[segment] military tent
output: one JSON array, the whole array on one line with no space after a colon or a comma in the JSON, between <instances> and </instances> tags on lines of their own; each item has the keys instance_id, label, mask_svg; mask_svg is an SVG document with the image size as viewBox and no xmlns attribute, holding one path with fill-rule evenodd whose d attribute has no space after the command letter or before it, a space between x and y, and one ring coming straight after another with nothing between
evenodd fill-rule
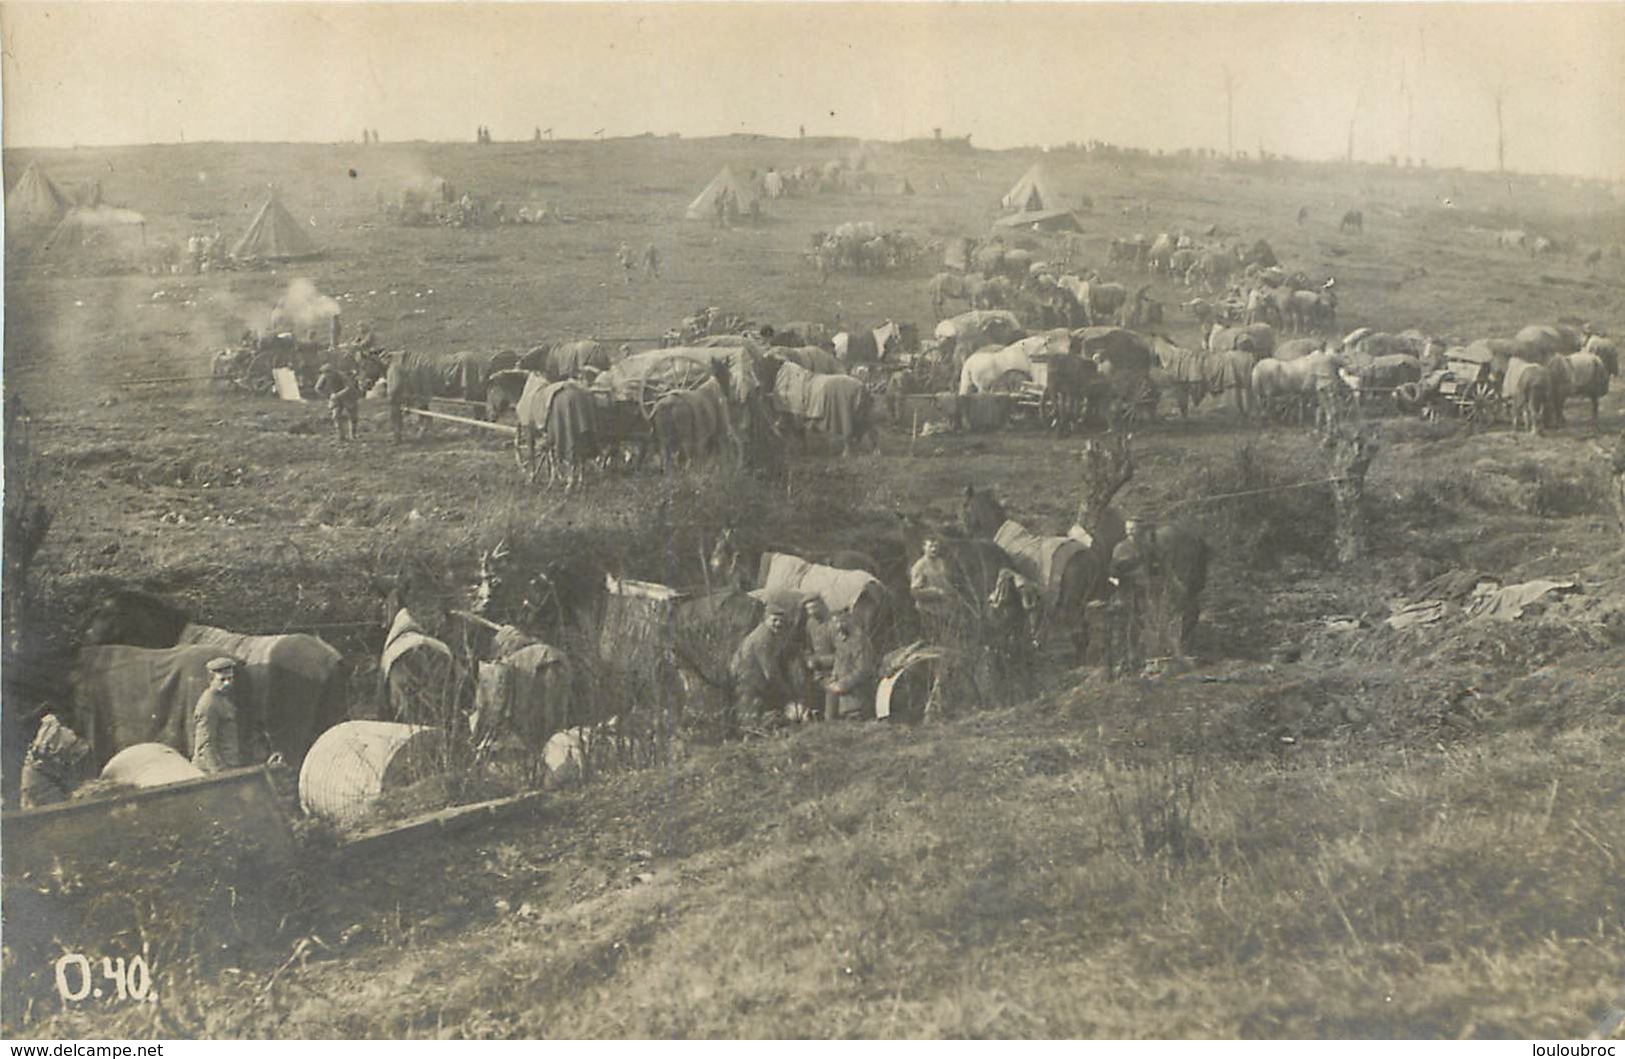
<instances>
[{"instance_id":1,"label":"military tent","mask_svg":"<svg viewBox=\"0 0 1625 1059\"><path fill-rule=\"evenodd\" d=\"M1082 232L1081 225L1073 211L1061 209L1052 210L1024 211L1008 215L995 221L994 226L998 228L1030 228L1038 231L1057 232L1061 231Z\"/></svg>"},{"instance_id":2,"label":"military tent","mask_svg":"<svg viewBox=\"0 0 1625 1059\"><path fill-rule=\"evenodd\" d=\"M241 260L291 260L317 256L322 252L281 204L275 194L271 192L260 206L247 230L231 250L231 257Z\"/></svg>"},{"instance_id":3,"label":"military tent","mask_svg":"<svg viewBox=\"0 0 1625 1059\"><path fill-rule=\"evenodd\" d=\"M34 163L30 163L17 184L6 197L5 207L8 226L17 225L55 223L66 213L71 204L69 198L57 184Z\"/></svg>"},{"instance_id":4,"label":"military tent","mask_svg":"<svg viewBox=\"0 0 1625 1059\"><path fill-rule=\"evenodd\" d=\"M715 218L717 200L726 192L731 193L740 214L748 213L751 207L759 198L757 191L735 175L729 166L724 166L687 208L686 217L691 220L702 220Z\"/></svg>"},{"instance_id":5,"label":"military tent","mask_svg":"<svg viewBox=\"0 0 1625 1059\"><path fill-rule=\"evenodd\" d=\"M1035 163L1016 183L1000 202L1004 208L1013 211L1030 212L1050 210L1060 207L1061 200L1054 192L1040 163Z\"/></svg>"}]
</instances>

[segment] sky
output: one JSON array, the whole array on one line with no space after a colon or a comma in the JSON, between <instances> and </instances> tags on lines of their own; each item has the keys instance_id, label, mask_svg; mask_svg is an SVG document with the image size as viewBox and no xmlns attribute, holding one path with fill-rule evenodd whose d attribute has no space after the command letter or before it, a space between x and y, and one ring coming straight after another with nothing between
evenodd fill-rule
<instances>
[{"instance_id":1,"label":"sky","mask_svg":"<svg viewBox=\"0 0 1625 1059\"><path fill-rule=\"evenodd\" d=\"M0 3L5 145L56 146L193 141L354 141L367 126L386 139L470 140L481 123L498 139L526 139L540 126L563 138L678 132L690 137L740 132L898 138L930 135L933 126L991 148L1100 140L1146 148L1227 147L1225 70L1233 76L1234 147L1311 158L1343 157L1352 120L1356 158L1384 162L1390 155L1478 169L1496 167L1495 95L1502 97L1508 168L1625 179L1625 2L1581 4L1081 3L594 3L590 4Z\"/></svg>"}]
</instances>

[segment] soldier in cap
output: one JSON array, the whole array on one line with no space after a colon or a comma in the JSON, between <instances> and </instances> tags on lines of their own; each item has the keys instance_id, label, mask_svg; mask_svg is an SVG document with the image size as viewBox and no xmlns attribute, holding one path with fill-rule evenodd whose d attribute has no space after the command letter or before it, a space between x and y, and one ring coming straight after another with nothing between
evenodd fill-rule
<instances>
[{"instance_id":1,"label":"soldier in cap","mask_svg":"<svg viewBox=\"0 0 1625 1059\"><path fill-rule=\"evenodd\" d=\"M746 635L730 661L730 676L733 682L735 723L767 714L778 715L796 698L797 682L791 670L794 642L792 622L793 608L781 598L769 601L762 621Z\"/></svg>"},{"instance_id":2,"label":"soldier in cap","mask_svg":"<svg viewBox=\"0 0 1625 1059\"><path fill-rule=\"evenodd\" d=\"M210 674L210 684L200 696L194 708L193 721L192 763L207 774L239 767L241 763L239 746L238 711L232 697L236 680L237 660L223 655L208 662L206 667Z\"/></svg>"}]
</instances>

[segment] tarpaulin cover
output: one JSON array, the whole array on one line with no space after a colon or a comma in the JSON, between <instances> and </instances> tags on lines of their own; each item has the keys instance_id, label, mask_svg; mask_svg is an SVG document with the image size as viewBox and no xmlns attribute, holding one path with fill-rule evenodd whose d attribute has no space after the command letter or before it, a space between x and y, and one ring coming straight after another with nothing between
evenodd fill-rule
<instances>
[{"instance_id":1,"label":"tarpaulin cover","mask_svg":"<svg viewBox=\"0 0 1625 1059\"><path fill-rule=\"evenodd\" d=\"M1052 615L1060 598L1062 583L1067 564L1082 556L1087 560L1088 550L1086 545L1072 537L1038 536L1013 520L1006 520L995 534L994 542L1009 555L1018 573L1039 586L1047 615Z\"/></svg>"}]
</instances>

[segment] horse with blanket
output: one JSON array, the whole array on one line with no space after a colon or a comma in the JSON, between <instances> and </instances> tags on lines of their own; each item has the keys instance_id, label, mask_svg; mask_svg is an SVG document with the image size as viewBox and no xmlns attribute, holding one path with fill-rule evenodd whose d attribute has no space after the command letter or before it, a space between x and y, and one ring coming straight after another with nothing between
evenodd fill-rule
<instances>
[{"instance_id":1,"label":"horse with blanket","mask_svg":"<svg viewBox=\"0 0 1625 1059\"><path fill-rule=\"evenodd\" d=\"M879 441L872 396L860 380L850 375L816 373L796 363L770 356L763 359L764 384L771 394L771 401L781 427L786 426L800 438L804 449L809 428L839 440L843 457L849 455L853 444L868 438L874 449L878 449Z\"/></svg>"},{"instance_id":2,"label":"horse with blanket","mask_svg":"<svg viewBox=\"0 0 1625 1059\"><path fill-rule=\"evenodd\" d=\"M1232 394L1237 415L1247 417L1253 398L1251 377L1254 361L1251 352L1233 348L1222 351L1186 350L1160 335L1153 338L1152 346L1161 371L1163 383L1172 389L1180 416L1185 419L1189 408L1199 406L1206 396Z\"/></svg>"},{"instance_id":3,"label":"horse with blanket","mask_svg":"<svg viewBox=\"0 0 1625 1059\"><path fill-rule=\"evenodd\" d=\"M103 597L90 614L81 635L82 647L74 664L74 697L98 755L110 756L133 742L158 741L189 754L189 712L209 678L203 667L212 658L231 655L241 663L242 689L237 695L244 733L262 733L267 747L297 765L318 735L344 718L349 672L338 650L311 634L246 635L192 621L186 611L167 600L137 591L117 590ZM152 738L133 738L144 732Z\"/></svg>"},{"instance_id":4,"label":"horse with blanket","mask_svg":"<svg viewBox=\"0 0 1625 1059\"><path fill-rule=\"evenodd\" d=\"M540 372L552 381L579 379L608 370L612 362L609 347L594 339L545 342L531 348L518 362L517 366L530 371Z\"/></svg>"},{"instance_id":5,"label":"horse with blanket","mask_svg":"<svg viewBox=\"0 0 1625 1059\"><path fill-rule=\"evenodd\" d=\"M573 378L549 383L545 375L533 372L516 406L517 430L515 437L515 452L522 466L528 465L531 481L536 479L544 462L548 466L550 484L563 477L567 490L585 482L584 465L605 451L608 440L599 422L598 407L591 391ZM537 438L543 442L542 460L537 457Z\"/></svg>"},{"instance_id":6,"label":"horse with blanket","mask_svg":"<svg viewBox=\"0 0 1625 1059\"><path fill-rule=\"evenodd\" d=\"M486 402L488 379L494 372L516 367L519 358L511 352L483 353L464 351L449 353L395 350L378 355L378 360L383 366L390 404L392 429L397 443L402 440L405 409L426 407L430 398L454 398L481 403Z\"/></svg>"},{"instance_id":7,"label":"horse with blanket","mask_svg":"<svg viewBox=\"0 0 1625 1059\"><path fill-rule=\"evenodd\" d=\"M1098 594L1106 569L1086 544L1072 537L1037 535L1016 521L1009 519L1002 504L990 493L968 485L961 511L961 526L970 538L990 539L1006 553L1017 573L1037 589L1038 599L1029 601L1028 618L1034 643L1042 643L1051 627L1065 628L1078 664L1084 662L1089 642L1086 605Z\"/></svg>"}]
</instances>

